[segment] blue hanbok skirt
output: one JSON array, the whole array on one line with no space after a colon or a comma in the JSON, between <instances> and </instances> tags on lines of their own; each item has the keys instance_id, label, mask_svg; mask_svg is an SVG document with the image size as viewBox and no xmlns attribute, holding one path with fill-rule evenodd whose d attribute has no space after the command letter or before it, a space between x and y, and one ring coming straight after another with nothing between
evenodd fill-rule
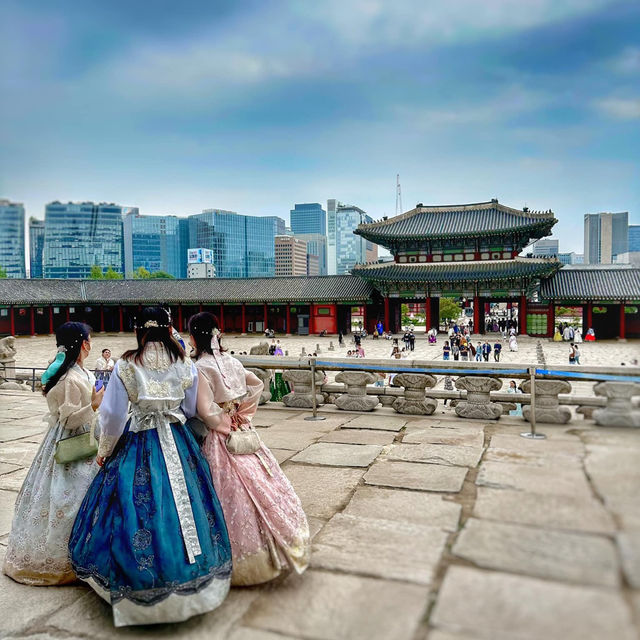
<instances>
[{"instance_id":1,"label":"blue hanbok skirt","mask_svg":"<svg viewBox=\"0 0 640 640\"><path fill-rule=\"evenodd\" d=\"M178 423L170 426L181 463L201 550L193 563L189 562L167 468L156 428L130 433L128 424L116 448L90 486L80 508L70 538L69 549L74 572L112 606L115 626L176 622L214 609L222 603L228 593L232 566L230 545L222 510L213 486L209 468L192 433Z\"/></svg>"}]
</instances>

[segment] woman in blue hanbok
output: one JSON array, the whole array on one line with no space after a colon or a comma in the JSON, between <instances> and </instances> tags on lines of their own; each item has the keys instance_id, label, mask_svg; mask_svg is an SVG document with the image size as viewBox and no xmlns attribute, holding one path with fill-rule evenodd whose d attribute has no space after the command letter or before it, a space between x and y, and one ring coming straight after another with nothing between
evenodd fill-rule
<instances>
[{"instance_id":1,"label":"woman in blue hanbok","mask_svg":"<svg viewBox=\"0 0 640 640\"><path fill-rule=\"evenodd\" d=\"M175 622L215 609L225 599L230 585L231 551L222 511L212 483L209 468L191 431L182 425L196 413L197 371L180 346L171 336L168 314L162 308L145 308L136 328L138 348L125 353L115 366L100 412L100 440L97 461L103 467L88 490L73 528L69 546L72 564L76 574L112 605L115 626ZM129 401L131 416L126 419Z\"/></svg>"}]
</instances>

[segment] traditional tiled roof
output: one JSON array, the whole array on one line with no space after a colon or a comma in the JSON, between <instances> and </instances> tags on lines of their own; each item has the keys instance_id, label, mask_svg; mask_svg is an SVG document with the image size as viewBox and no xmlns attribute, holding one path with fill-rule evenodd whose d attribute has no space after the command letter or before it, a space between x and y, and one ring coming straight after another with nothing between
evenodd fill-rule
<instances>
[{"instance_id":1,"label":"traditional tiled roof","mask_svg":"<svg viewBox=\"0 0 640 640\"><path fill-rule=\"evenodd\" d=\"M348 276L288 277L244 279L128 280L75 280L5 279L0 281L0 304L54 304L58 303L149 304L161 301L173 304L187 304L232 302L281 302L364 301L371 297L373 287L365 280Z\"/></svg>"},{"instance_id":2,"label":"traditional tiled roof","mask_svg":"<svg viewBox=\"0 0 640 640\"><path fill-rule=\"evenodd\" d=\"M532 212L511 208L501 204L496 199L488 202L472 204L437 206L418 206L412 210L389 219L367 224L360 224L354 232L374 242L382 243L396 239L432 239L449 238L453 236L480 237L511 232L525 233L529 232L538 237L550 233L552 226L557 222L552 211L542 212Z\"/></svg>"},{"instance_id":3,"label":"traditional tiled roof","mask_svg":"<svg viewBox=\"0 0 640 640\"><path fill-rule=\"evenodd\" d=\"M477 282L540 277L550 275L562 265L555 259L543 258L517 258L510 260L403 264L393 263L355 266L353 274L372 282L415 282L438 283L463 282Z\"/></svg>"},{"instance_id":4,"label":"traditional tiled roof","mask_svg":"<svg viewBox=\"0 0 640 640\"><path fill-rule=\"evenodd\" d=\"M540 297L544 300L562 300L579 302L583 300L602 301L609 300L620 301L624 300L635 301L640 301L640 269L624 267L613 268L609 267L599 268L591 266L579 268L563 268L552 277L543 281L541 286Z\"/></svg>"}]
</instances>

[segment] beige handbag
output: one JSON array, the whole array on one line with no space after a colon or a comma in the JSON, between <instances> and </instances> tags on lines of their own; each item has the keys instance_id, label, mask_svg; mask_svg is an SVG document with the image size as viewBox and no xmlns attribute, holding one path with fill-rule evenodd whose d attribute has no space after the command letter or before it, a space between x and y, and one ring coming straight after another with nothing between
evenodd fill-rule
<instances>
[{"instance_id":1,"label":"beige handbag","mask_svg":"<svg viewBox=\"0 0 640 640\"><path fill-rule=\"evenodd\" d=\"M84 433L61 439L57 442L54 457L55 461L59 464L66 464L72 462L83 460L96 456L98 449L98 444L95 435L93 423L90 430Z\"/></svg>"},{"instance_id":2,"label":"beige handbag","mask_svg":"<svg viewBox=\"0 0 640 640\"><path fill-rule=\"evenodd\" d=\"M260 448L262 444L260 437L255 429L251 428L244 430L232 430L226 438L226 446L229 453L237 455L244 455L256 453Z\"/></svg>"}]
</instances>

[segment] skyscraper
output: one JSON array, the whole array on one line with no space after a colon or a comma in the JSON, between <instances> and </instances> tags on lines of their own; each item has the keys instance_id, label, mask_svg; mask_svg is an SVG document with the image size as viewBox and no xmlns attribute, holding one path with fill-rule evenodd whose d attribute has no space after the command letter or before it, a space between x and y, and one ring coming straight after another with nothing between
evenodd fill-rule
<instances>
[{"instance_id":1,"label":"skyscraper","mask_svg":"<svg viewBox=\"0 0 640 640\"><path fill-rule=\"evenodd\" d=\"M283 235L275 237L275 276L302 276L307 275L307 249L306 242L294 236Z\"/></svg>"},{"instance_id":2,"label":"skyscraper","mask_svg":"<svg viewBox=\"0 0 640 640\"><path fill-rule=\"evenodd\" d=\"M349 274L354 265L369 262L377 259L377 246L360 236L353 233L359 224L373 222L372 218L358 207L351 205L343 205L335 200L328 200L327 210L328 214L328 243L327 247L328 261L328 274L333 275Z\"/></svg>"},{"instance_id":3,"label":"skyscraper","mask_svg":"<svg viewBox=\"0 0 640 640\"><path fill-rule=\"evenodd\" d=\"M285 220L277 216L265 216L264 218L273 222L274 226L274 235L286 235L286 224Z\"/></svg>"},{"instance_id":4,"label":"skyscraper","mask_svg":"<svg viewBox=\"0 0 640 640\"><path fill-rule=\"evenodd\" d=\"M275 272L275 231L281 219L274 217L257 217L240 215L234 212L214 209L210 209L189 217L189 246L213 249L217 278L271 277Z\"/></svg>"},{"instance_id":5,"label":"skyscraper","mask_svg":"<svg viewBox=\"0 0 640 640\"><path fill-rule=\"evenodd\" d=\"M557 239L549 238L544 238L537 241L532 244L532 253L534 257L557 256L559 252L559 242Z\"/></svg>"},{"instance_id":6,"label":"skyscraper","mask_svg":"<svg viewBox=\"0 0 640 640\"><path fill-rule=\"evenodd\" d=\"M45 237L43 255L43 277L48 278L88 278L93 264L105 269L111 266L116 272L123 273L124 266L122 206L112 204L87 202L63 204L58 201L45 205Z\"/></svg>"},{"instance_id":7,"label":"skyscraper","mask_svg":"<svg viewBox=\"0 0 640 640\"><path fill-rule=\"evenodd\" d=\"M328 275L327 262L327 237L324 235L312 233L307 233L303 234L295 234L295 237L306 242L307 246L307 256L316 256L317 260L317 275ZM312 260L313 264L313 270L315 270L315 261Z\"/></svg>"},{"instance_id":8,"label":"skyscraper","mask_svg":"<svg viewBox=\"0 0 640 640\"><path fill-rule=\"evenodd\" d=\"M326 235L326 213L319 203L306 203L304 204L295 204L293 209L290 212L291 230L294 235L307 234L313 234Z\"/></svg>"},{"instance_id":9,"label":"skyscraper","mask_svg":"<svg viewBox=\"0 0 640 640\"><path fill-rule=\"evenodd\" d=\"M26 274L25 267L25 212L23 203L14 203L4 199L0 199L0 265L6 272L8 278L25 278Z\"/></svg>"},{"instance_id":10,"label":"skyscraper","mask_svg":"<svg viewBox=\"0 0 640 640\"><path fill-rule=\"evenodd\" d=\"M158 271L164 271L177 278L186 278L187 264L187 249L180 226L181 219L173 215L164 216L142 215L135 211L124 215L124 250L125 272L128 276L141 266L151 272Z\"/></svg>"},{"instance_id":11,"label":"skyscraper","mask_svg":"<svg viewBox=\"0 0 640 640\"><path fill-rule=\"evenodd\" d=\"M32 217L29 220L29 235L30 257L30 278L43 278L43 255L45 232L45 224L44 220L39 220Z\"/></svg>"},{"instance_id":12,"label":"skyscraper","mask_svg":"<svg viewBox=\"0 0 640 640\"><path fill-rule=\"evenodd\" d=\"M610 264L614 262L617 255L628 252L628 242L629 238L628 225L628 212L614 213L584 214L584 248L585 264Z\"/></svg>"},{"instance_id":13,"label":"skyscraper","mask_svg":"<svg viewBox=\"0 0 640 640\"><path fill-rule=\"evenodd\" d=\"M640 252L640 225L628 225L628 250L631 254L631 252Z\"/></svg>"}]
</instances>

